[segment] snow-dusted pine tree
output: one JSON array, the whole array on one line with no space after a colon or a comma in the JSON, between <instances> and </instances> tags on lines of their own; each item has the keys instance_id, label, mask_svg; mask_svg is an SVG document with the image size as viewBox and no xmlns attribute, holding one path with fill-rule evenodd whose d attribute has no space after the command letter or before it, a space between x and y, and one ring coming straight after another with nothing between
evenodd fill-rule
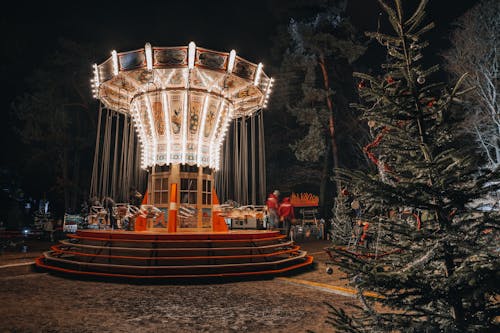
<instances>
[{"instance_id":1,"label":"snow-dusted pine tree","mask_svg":"<svg viewBox=\"0 0 500 333\"><path fill-rule=\"evenodd\" d=\"M421 61L427 42L422 39L424 33L432 28L434 24L423 24L427 0L423 0L414 12L407 15L403 10L401 0L394 0L393 6L379 0L395 33L367 33L387 49L389 62L382 66L386 72L377 77L356 72L362 104L356 105L375 132L374 143L365 151L378 166L378 173L370 174L343 170L343 182L359 189L359 197L365 206L363 217L371 226L373 232L379 230L384 237L373 234L375 250L380 254L376 258L364 256L333 247L341 269L346 272L358 292L361 306L351 314L333 307L328 320L341 332L499 332L499 242L499 211L482 211L473 205L474 199L496 190L493 180L498 178L498 171L480 168L484 163L471 138L465 132L455 130L463 115L459 102L467 90L461 90L462 76L453 87L431 82L437 67L424 68ZM421 223L408 223L400 211L411 211L419 216ZM362 292L369 290L378 293L381 298L367 298Z\"/></svg>"},{"instance_id":2,"label":"snow-dusted pine tree","mask_svg":"<svg viewBox=\"0 0 500 333\"><path fill-rule=\"evenodd\" d=\"M468 116L464 125L464 129L473 133L482 152L487 158L488 167L495 168L500 166L500 2L495 0L482 0L457 20L455 30L451 36L452 47L444 54L446 68L453 76L459 76L465 72L469 73L464 83L475 88L466 98L468 112Z\"/></svg>"},{"instance_id":3,"label":"snow-dusted pine tree","mask_svg":"<svg viewBox=\"0 0 500 333\"><path fill-rule=\"evenodd\" d=\"M341 0L334 6L325 1L319 6L317 14L311 17L296 20L291 19L288 28L289 46L285 52L280 75L282 83L278 91L286 95L287 111L292 115L303 130L303 135L297 137L290 147L299 161L322 164L320 188L320 215L330 216L331 198L340 190L340 183L330 187L332 170L349 165L348 161L357 157L347 151L355 137L363 136L363 129L359 126L354 113L348 104L350 96L354 92L350 83L352 79L351 64L363 54L366 48L360 42L354 28L345 14L347 4L346 0Z\"/></svg>"},{"instance_id":4,"label":"snow-dusted pine tree","mask_svg":"<svg viewBox=\"0 0 500 333\"><path fill-rule=\"evenodd\" d=\"M347 189L343 189L335 199L334 204L332 222L330 234L330 238L333 244L341 246L342 245L348 245L353 231L354 218L355 218L353 209L352 209L351 205L353 198L351 193Z\"/></svg>"}]
</instances>

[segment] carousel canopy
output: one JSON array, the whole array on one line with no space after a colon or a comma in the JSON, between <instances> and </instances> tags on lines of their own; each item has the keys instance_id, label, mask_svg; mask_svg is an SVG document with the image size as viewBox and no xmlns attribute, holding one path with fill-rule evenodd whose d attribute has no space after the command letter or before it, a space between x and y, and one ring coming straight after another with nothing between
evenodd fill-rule
<instances>
[{"instance_id":1,"label":"carousel canopy","mask_svg":"<svg viewBox=\"0 0 500 333\"><path fill-rule=\"evenodd\" d=\"M192 41L189 46L171 47L152 47L148 42L143 49L119 53L112 51L111 57L99 65L93 65L94 70L93 87L94 97L98 99L108 108L131 116L140 141L142 154L141 165L144 168L155 165L174 164L186 164L204 166L219 169L221 146L231 119L249 116L258 110L266 107L273 82L263 71L261 63L255 64L237 56L234 50L228 53L214 51L197 47Z\"/></svg>"}]
</instances>

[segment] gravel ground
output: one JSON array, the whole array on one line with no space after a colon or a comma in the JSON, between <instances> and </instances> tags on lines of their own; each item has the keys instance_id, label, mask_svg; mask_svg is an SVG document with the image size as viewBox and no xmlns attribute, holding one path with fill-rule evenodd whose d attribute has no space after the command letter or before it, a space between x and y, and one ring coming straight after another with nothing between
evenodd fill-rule
<instances>
[{"instance_id":1,"label":"gravel ground","mask_svg":"<svg viewBox=\"0 0 500 333\"><path fill-rule=\"evenodd\" d=\"M354 299L330 293L320 289L289 283L281 279L227 281L215 283L196 281L189 283L163 284L133 284L87 280L76 280L46 273L30 273L22 275L0 277L0 332L135 332L306 332L310 330L316 332L334 332L333 328L324 322L328 313L325 302L341 307ZM337 285L345 284L336 273L328 275L324 272L327 256L320 253L327 243L321 242L299 244L311 253L316 253L314 267L297 273L293 278Z\"/></svg>"},{"instance_id":2,"label":"gravel ground","mask_svg":"<svg viewBox=\"0 0 500 333\"><path fill-rule=\"evenodd\" d=\"M309 330L317 332L333 332L332 328L324 322L327 314L326 302L340 306L350 299L345 297L287 283L279 279L244 281L210 284L197 283L193 284L149 285L114 283L99 281L73 280L45 273L35 273L14 277L2 278L0 294L0 332L265 332L305 332Z\"/></svg>"}]
</instances>

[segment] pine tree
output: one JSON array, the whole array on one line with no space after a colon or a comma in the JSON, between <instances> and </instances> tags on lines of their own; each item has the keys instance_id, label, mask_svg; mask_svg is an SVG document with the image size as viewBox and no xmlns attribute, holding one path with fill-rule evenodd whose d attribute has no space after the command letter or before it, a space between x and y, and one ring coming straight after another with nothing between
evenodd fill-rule
<instances>
[{"instance_id":1,"label":"pine tree","mask_svg":"<svg viewBox=\"0 0 500 333\"><path fill-rule=\"evenodd\" d=\"M387 48L389 62L382 66L385 73L378 76L356 73L362 103L357 106L374 131L374 143L364 151L377 164L378 172L368 173L341 171L343 181L360 190L359 196L365 207L364 217L373 229L379 231L374 251L378 251L378 258L361 256L338 247L331 247L339 259L338 265L349 277L352 284L357 289L361 305L351 314L332 307L328 320L341 332L498 332L500 262L498 249L499 211L484 211L475 206L474 200L499 189L492 180L497 180L500 172L480 168L484 163L471 138L455 128L464 118L459 102L463 95L470 91L460 89L464 76L451 89L444 84L430 82L439 66L423 67L423 49L429 44L422 39L424 33L434 27L432 23L424 24L426 0L422 0L414 12L408 16L403 12L401 0L395 0L393 6L378 0L387 14L394 33L366 33ZM403 209L411 210L423 216L420 225L409 223L398 212ZM362 293L368 290L378 293L381 298L368 298Z\"/></svg>"},{"instance_id":2,"label":"pine tree","mask_svg":"<svg viewBox=\"0 0 500 333\"><path fill-rule=\"evenodd\" d=\"M79 44L72 41L61 39L58 48L47 57L27 80L27 91L16 98L12 105L16 128L24 144L25 153L22 168L24 169L26 190L32 193L41 193L47 191L49 196L57 198L55 206L62 210L79 207L79 201L87 196L89 180L89 175L84 171L92 169L87 165L91 158L93 145L95 141L95 111L97 107L91 97L88 85L89 63L93 50L92 46ZM60 197L63 203L58 203Z\"/></svg>"},{"instance_id":3,"label":"pine tree","mask_svg":"<svg viewBox=\"0 0 500 333\"><path fill-rule=\"evenodd\" d=\"M348 107L352 86L343 82L347 78L351 82L351 64L363 54L366 48L360 42L353 26L345 15L346 1L338 1L337 3L326 8L319 6L318 11L314 16L290 21L288 28L289 45L285 53L280 75L282 81L280 93L286 95L284 101L290 114L296 118L297 122L303 129L304 134L296 138L290 146L298 160L317 164L321 169L320 194L321 216L330 215L331 206L329 207L333 193L326 193L334 187L327 187L331 183L332 169L347 165L356 157L346 151L352 144L351 138L356 135L361 136L363 131L359 126L353 111Z\"/></svg>"},{"instance_id":4,"label":"pine tree","mask_svg":"<svg viewBox=\"0 0 500 333\"><path fill-rule=\"evenodd\" d=\"M353 211L351 207L352 198L350 194L347 189L343 189L339 195L335 199L333 211L333 224L331 227L331 239L333 244L338 245L348 245L350 237L351 237L354 220Z\"/></svg>"}]
</instances>

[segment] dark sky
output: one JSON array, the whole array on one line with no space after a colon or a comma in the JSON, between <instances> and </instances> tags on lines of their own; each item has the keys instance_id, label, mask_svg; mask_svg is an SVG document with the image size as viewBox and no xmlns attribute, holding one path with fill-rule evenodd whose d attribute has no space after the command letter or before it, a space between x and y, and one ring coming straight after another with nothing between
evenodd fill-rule
<instances>
[{"instance_id":1,"label":"dark sky","mask_svg":"<svg viewBox=\"0 0 500 333\"><path fill-rule=\"evenodd\" d=\"M276 25L288 21L290 11L282 9L302 1L297 0L211 1L206 0L200 1L190 0L188 1L161 1L155 2L139 1L132 5L131 2L103 2L99 4L75 1L39 1L28 4L22 1L12 2L12 9L2 11L1 25L5 40L9 41L13 58L8 59L19 65L33 59L33 53L43 53L57 46L57 38L62 37L78 41L95 43L98 47L102 47L100 59L89 59L89 63L94 61L100 62L109 56L109 50L123 51L142 47L146 41L161 46L186 45L192 40L201 46L218 50L236 49L239 54L255 62L270 60L271 37L275 32ZM430 0L428 8L429 19L436 22L438 28L433 34L440 34L449 29L449 23L477 1L473 0ZM375 0L349 0L348 5L348 14L356 26L361 30L375 30L380 8ZM403 0L414 4L417 0Z\"/></svg>"},{"instance_id":2,"label":"dark sky","mask_svg":"<svg viewBox=\"0 0 500 333\"><path fill-rule=\"evenodd\" d=\"M96 59L88 59L89 63L100 62L108 58L111 50L124 51L140 48L148 41L153 45L163 46L186 45L192 40L199 46L222 51L236 50L238 54L254 62L270 63L271 59L272 37L275 33L277 25L288 22L292 11L288 10L291 4L301 3L301 0L208 1L168 1L104 2L98 3L71 1L45 1L32 2L12 1L8 10L2 10L0 24L2 35L2 61L0 65L3 74L1 104L2 119L1 138L3 145L13 136L9 122L5 121L9 105L15 96L23 93L26 88L26 79L42 60L58 46L57 40L61 37L84 43L92 42L96 47ZM430 0L428 7L429 20L436 21L437 28L430 35L434 53L448 46L446 36L450 29L450 22L474 4L477 0ZM375 0L349 0L348 15L360 31L376 30L378 14L381 10ZM413 4L417 0L402 0Z\"/></svg>"}]
</instances>

